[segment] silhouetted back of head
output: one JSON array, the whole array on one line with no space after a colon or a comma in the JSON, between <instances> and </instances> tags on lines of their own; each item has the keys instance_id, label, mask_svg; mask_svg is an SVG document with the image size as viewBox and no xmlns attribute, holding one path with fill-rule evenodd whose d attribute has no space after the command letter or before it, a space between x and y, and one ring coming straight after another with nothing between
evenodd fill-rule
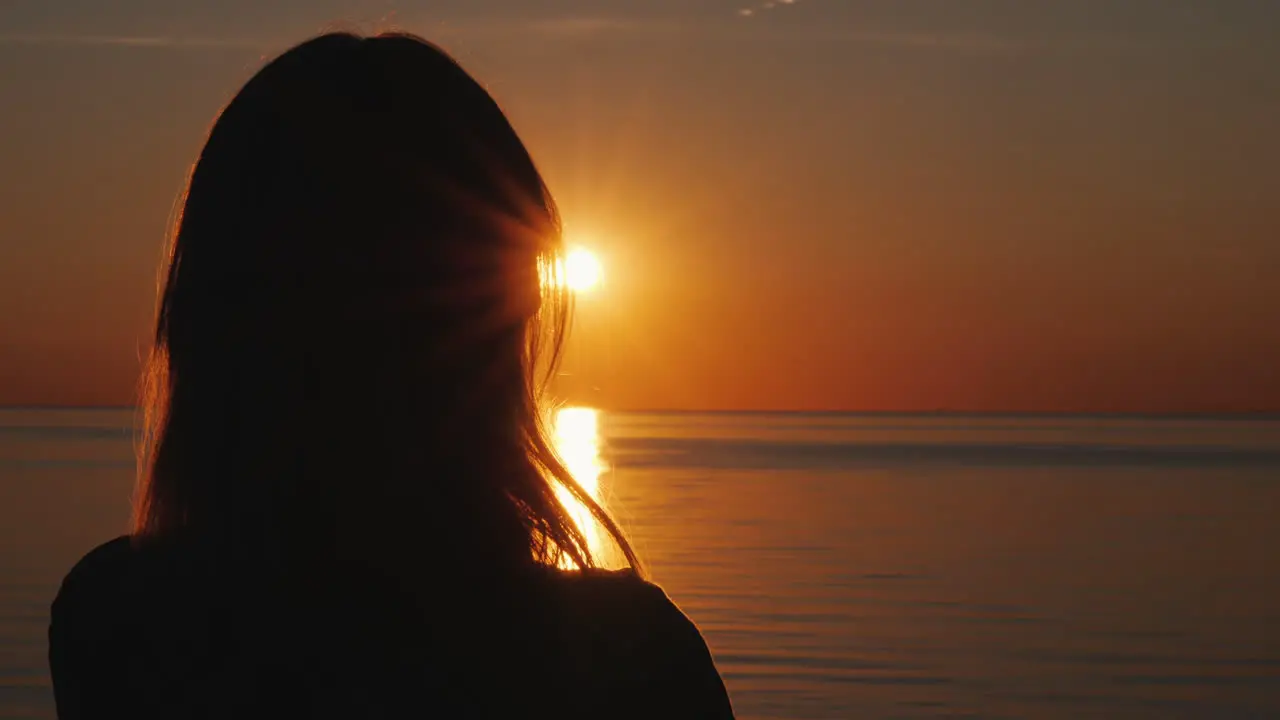
<instances>
[{"instance_id":1,"label":"silhouetted back of head","mask_svg":"<svg viewBox=\"0 0 1280 720\"><path fill-rule=\"evenodd\" d=\"M552 483L565 483L594 511L630 559L630 550L602 510L578 489L549 446L542 421L536 369L553 367L568 315L566 291L551 273L561 246L556 211L530 156L493 99L444 52L412 36L330 34L301 44L270 63L245 85L217 120L195 167L172 243L148 377L149 433L134 532L141 540L182 536L286 564L348 553L436 567L508 567L535 562L594 562L579 531L556 499Z\"/></svg>"}]
</instances>

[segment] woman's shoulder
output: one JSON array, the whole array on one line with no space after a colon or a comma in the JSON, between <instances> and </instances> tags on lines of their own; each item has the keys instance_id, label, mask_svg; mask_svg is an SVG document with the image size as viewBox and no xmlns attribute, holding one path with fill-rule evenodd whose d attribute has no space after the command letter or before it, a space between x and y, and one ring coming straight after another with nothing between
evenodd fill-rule
<instances>
[{"instance_id":1,"label":"woman's shoulder","mask_svg":"<svg viewBox=\"0 0 1280 720\"><path fill-rule=\"evenodd\" d=\"M130 536L120 536L97 546L84 555L65 576L54 604L55 611L68 602L86 595L96 595L117 589L124 578L131 574L136 563L137 553Z\"/></svg>"},{"instance_id":2,"label":"woman's shoulder","mask_svg":"<svg viewBox=\"0 0 1280 720\"><path fill-rule=\"evenodd\" d=\"M693 626L661 587L644 579L634 569L608 570L595 568L581 571L555 571L554 578L560 594L575 613L585 613L598 619L633 624L643 624L647 622Z\"/></svg>"},{"instance_id":3,"label":"woman's shoulder","mask_svg":"<svg viewBox=\"0 0 1280 720\"><path fill-rule=\"evenodd\" d=\"M68 579L90 577L124 567L135 557L135 547L132 537L128 535L123 535L102 543L89 551L73 566L68 574Z\"/></svg>"},{"instance_id":4,"label":"woman's shoulder","mask_svg":"<svg viewBox=\"0 0 1280 720\"><path fill-rule=\"evenodd\" d=\"M594 688L644 698L643 704L668 717L733 717L728 696L703 636L691 620L662 589L631 570L612 571L594 570L557 572L555 579L562 606L562 625L576 642L571 643L574 655L587 665L583 669Z\"/></svg>"},{"instance_id":5,"label":"woman's shoulder","mask_svg":"<svg viewBox=\"0 0 1280 720\"><path fill-rule=\"evenodd\" d=\"M147 597L160 585L170 591L177 589L184 574L176 570L184 564L171 548L139 544L132 536L124 535L102 543L85 554L64 577L51 609L53 620L65 619L71 616L85 617L90 616L113 620L115 624L137 608L139 600Z\"/></svg>"}]
</instances>

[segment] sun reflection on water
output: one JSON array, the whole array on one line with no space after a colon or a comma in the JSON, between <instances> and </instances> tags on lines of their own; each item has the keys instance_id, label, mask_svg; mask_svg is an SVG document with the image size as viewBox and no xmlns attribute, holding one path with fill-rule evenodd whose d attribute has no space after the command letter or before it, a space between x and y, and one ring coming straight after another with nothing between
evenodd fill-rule
<instances>
[{"instance_id":1,"label":"sun reflection on water","mask_svg":"<svg viewBox=\"0 0 1280 720\"><path fill-rule=\"evenodd\" d=\"M601 474L607 469L600 456L600 444L597 409L583 407L565 407L556 411L554 418L554 439L555 447L561 459L574 478L593 499L600 503L599 481ZM587 508L562 487L556 486L557 496L587 540L590 550L595 554L601 554L600 529Z\"/></svg>"}]
</instances>

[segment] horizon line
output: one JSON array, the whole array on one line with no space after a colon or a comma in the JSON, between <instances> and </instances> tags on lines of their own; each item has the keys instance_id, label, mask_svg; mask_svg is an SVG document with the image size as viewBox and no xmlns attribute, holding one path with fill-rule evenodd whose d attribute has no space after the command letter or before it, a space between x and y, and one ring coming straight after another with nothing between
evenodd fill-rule
<instances>
[{"instance_id":1,"label":"horizon line","mask_svg":"<svg viewBox=\"0 0 1280 720\"><path fill-rule=\"evenodd\" d=\"M1200 418L1211 419L1280 419L1280 409L1224 410L1183 410L1161 411L1125 410L1022 410L1000 409L843 409L757 408L745 409L605 408L583 403L565 403L560 407L588 407L610 413L629 414L700 415L749 415L874 416L891 417L895 416L1008 417L1078 417L1101 418L1186 419ZM0 411L135 411L141 409L137 404L0 404Z\"/></svg>"}]
</instances>

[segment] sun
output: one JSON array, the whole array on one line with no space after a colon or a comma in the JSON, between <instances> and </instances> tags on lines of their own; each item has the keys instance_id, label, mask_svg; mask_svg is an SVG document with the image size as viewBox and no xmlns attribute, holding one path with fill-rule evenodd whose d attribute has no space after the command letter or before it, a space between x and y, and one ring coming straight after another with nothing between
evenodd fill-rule
<instances>
[{"instance_id":1,"label":"sun","mask_svg":"<svg viewBox=\"0 0 1280 720\"><path fill-rule=\"evenodd\" d=\"M596 255L587 249L578 247L570 249L563 261L563 281L570 291L581 293L589 292L598 286L603 280L603 269L600 261Z\"/></svg>"}]
</instances>

